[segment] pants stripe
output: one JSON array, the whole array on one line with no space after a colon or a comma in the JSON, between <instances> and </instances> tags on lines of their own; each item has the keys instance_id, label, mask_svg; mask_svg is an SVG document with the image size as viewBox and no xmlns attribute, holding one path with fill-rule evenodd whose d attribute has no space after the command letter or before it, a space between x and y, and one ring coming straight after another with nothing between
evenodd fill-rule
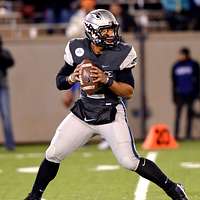
<instances>
[{"instance_id":1,"label":"pants stripe","mask_svg":"<svg viewBox=\"0 0 200 200\"><path fill-rule=\"evenodd\" d=\"M131 143L132 149L134 156L138 158L139 160L140 157L136 149L135 144L131 130L128 124L127 110L125 105L123 101L121 101L121 103L123 107L125 115L125 119L127 126L129 130L129 134L131 139Z\"/></svg>"}]
</instances>

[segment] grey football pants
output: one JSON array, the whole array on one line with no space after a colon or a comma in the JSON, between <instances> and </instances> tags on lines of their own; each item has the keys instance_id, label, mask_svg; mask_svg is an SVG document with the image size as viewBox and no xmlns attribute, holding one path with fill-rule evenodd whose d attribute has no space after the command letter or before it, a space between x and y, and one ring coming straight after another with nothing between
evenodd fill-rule
<instances>
[{"instance_id":1,"label":"grey football pants","mask_svg":"<svg viewBox=\"0 0 200 200\"><path fill-rule=\"evenodd\" d=\"M117 107L117 112L116 117L114 122L102 125L91 125L86 123L78 118L72 113L68 114L67 116L61 123L58 127L49 147L46 152L46 159L55 163L59 163L67 156L84 144L92 137L94 133L97 133L108 142L111 148L113 153L117 159L120 164L124 167L131 170L136 170L139 163L139 158L135 148L134 141L128 126L126 120L125 112L123 107L120 103Z\"/></svg>"}]
</instances>

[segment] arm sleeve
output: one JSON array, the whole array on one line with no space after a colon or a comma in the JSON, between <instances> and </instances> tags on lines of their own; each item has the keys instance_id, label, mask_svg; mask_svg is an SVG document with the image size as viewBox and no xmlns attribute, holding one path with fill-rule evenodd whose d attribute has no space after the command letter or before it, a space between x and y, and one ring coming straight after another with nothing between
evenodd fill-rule
<instances>
[{"instance_id":1,"label":"arm sleeve","mask_svg":"<svg viewBox=\"0 0 200 200\"><path fill-rule=\"evenodd\" d=\"M56 77L56 84L58 89L61 90L66 90L72 87L73 86L66 81L66 77L67 77L74 71L74 67L66 63L65 63L63 67L61 68Z\"/></svg>"},{"instance_id":2,"label":"arm sleeve","mask_svg":"<svg viewBox=\"0 0 200 200\"><path fill-rule=\"evenodd\" d=\"M134 78L132 73L132 69L130 68L126 68L117 72L116 80L117 82L121 82L126 83L130 85L134 88L135 84Z\"/></svg>"}]
</instances>

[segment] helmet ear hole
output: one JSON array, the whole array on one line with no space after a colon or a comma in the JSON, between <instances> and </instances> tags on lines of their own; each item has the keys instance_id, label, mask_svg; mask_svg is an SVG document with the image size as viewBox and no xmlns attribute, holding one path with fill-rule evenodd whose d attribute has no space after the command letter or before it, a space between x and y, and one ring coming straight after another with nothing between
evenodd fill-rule
<instances>
[{"instance_id":1,"label":"helmet ear hole","mask_svg":"<svg viewBox=\"0 0 200 200\"><path fill-rule=\"evenodd\" d=\"M85 32L86 36L90 41L99 46L101 46L105 48L111 48L115 46L119 43L119 37L118 33L119 25L116 19L112 13L107 10L103 9L96 9L98 10L94 10L87 14L87 15L85 18L84 24L85 28ZM103 29L109 29L107 28L112 28L113 30L113 38L109 37L109 43L105 36L102 36L101 31Z\"/></svg>"}]
</instances>

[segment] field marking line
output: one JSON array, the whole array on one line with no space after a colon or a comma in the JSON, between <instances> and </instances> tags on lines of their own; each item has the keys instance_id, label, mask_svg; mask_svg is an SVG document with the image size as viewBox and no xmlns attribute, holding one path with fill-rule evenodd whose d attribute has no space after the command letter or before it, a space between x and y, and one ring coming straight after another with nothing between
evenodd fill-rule
<instances>
[{"instance_id":1,"label":"field marking line","mask_svg":"<svg viewBox=\"0 0 200 200\"><path fill-rule=\"evenodd\" d=\"M180 166L184 168L193 169L199 169L200 167L200 162L184 162L180 163Z\"/></svg>"},{"instance_id":2,"label":"field marking line","mask_svg":"<svg viewBox=\"0 0 200 200\"><path fill-rule=\"evenodd\" d=\"M19 173L37 173L39 169L39 167L37 166L32 166L28 167L18 168L15 170Z\"/></svg>"},{"instance_id":3,"label":"field marking line","mask_svg":"<svg viewBox=\"0 0 200 200\"><path fill-rule=\"evenodd\" d=\"M120 166L118 165L97 165L95 169L94 170L99 172L102 171L111 171L120 169Z\"/></svg>"},{"instance_id":4,"label":"field marking line","mask_svg":"<svg viewBox=\"0 0 200 200\"><path fill-rule=\"evenodd\" d=\"M140 177L137 185L136 190L134 194L134 200L146 200L146 198L148 190L149 184L150 182L146 179L142 177ZM158 154L158 152L149 152L146 157L148 159L154 162L155 162L156 158Z\"/></svg>"},{"instance_id":5,"label":"field marking line","mask_svg":"<svg viewBox=\"0 0 200 200\"><path fill-rule=\"evenodd\" d=\"M12 154L9 154L9 157L13 157L17 159L33 158L39 158L44 156L44 153L40 152L42 153L39 152L37 153L18 153L14 154L16 153ZM0 160L1 158L3 159L8 157L8 156L7 152L3 152L5 153L0 153Z\"/></svg>"},{"instance_id":6,"label":"field marking line","mask_svg":"<svg viewBox=\"0 0 200 200\"><path fill-rule=\"evenodd\" d=\"M15 158L19 159L32 158L39 158L45 155L43 154L45 153L19 153L15 155Z\"/></svg>"}]
</instances>

